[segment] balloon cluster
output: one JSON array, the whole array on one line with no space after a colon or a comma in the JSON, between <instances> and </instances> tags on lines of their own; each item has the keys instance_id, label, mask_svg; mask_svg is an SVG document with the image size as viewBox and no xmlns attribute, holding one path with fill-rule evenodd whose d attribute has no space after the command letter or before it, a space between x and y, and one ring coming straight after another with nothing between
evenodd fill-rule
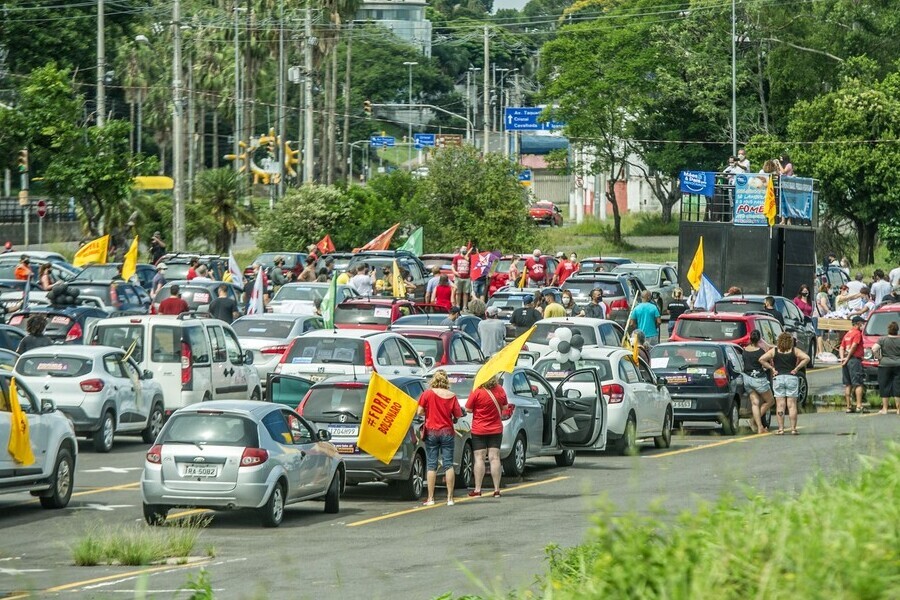
<instances>
[{"instance_id":1,"label":"balloon cluster","mask_svg":"<svg viewBox=\"0 0 900 600\"><path fill-rule=\"evenodd\" d=\"M75 305L80 291L78 288L69 288L65 282L61 282L52 286L47 295L47 298L52 305Z\"/></svg>"},{"instance_id":2,"label":"balloon cluster","mask_svg":"<svg viewBox=\"0 0 900 600\"><path fill-rule=\"evenodd\" d=\"M554 331L553 335L549 340L549 346L552 352L556 352L557 360L561 363L578 361L581 356L581 352L584 345L584 338L579 333L575 333L570 329L566 327L560 327Z\"/></svg>"}]
</instances>

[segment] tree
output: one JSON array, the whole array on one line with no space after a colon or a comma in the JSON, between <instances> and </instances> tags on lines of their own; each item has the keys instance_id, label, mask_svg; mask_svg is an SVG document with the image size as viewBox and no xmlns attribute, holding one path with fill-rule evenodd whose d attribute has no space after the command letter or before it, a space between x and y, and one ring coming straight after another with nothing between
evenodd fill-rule
<instances>
[{"instance_id":1,"label":"tree","mask_svg":"<svg viewBox=\"0 0 900 600\"><path fill-rule=\"evenodd\" d=\"M154 232L159 231L163 234L163 238L171 242L171 231L173 216L173 202L171 194L135 194L131 203L137 214L135 225L135 232L139 235L141 240L150 240ZM203 204L189 201L186 205L186 236L189 250L213 250L219 231L219 225Z\"/></svg>"},{"instance_id":2,"label":"tree","mask_svg":"<svg viewBox=\"0 0 900 600\"><path fill-rule=\"evenodd\" d=\"M239 174L231 168L219 168L204 171L199 174L195 181L195 195L202 209L210 215L216 222L218 226L218 232L215 238L216 250L223 254L227 254L241 226L255 225L257 221L255 214L241 204L238 198Z\"/></svg>"},{"instance_id":3,"label":"tree","mask_svg":"<svg viewBox=\"0 0 900 600\"><path fill-rule=\"evenodd\" d=\"M537 238L535 226L529 217L525 191L517 180L516 165L494 152L482 156L471 146L439 150L429 165L429 175L423 179L419 187L416 200L414 224L424 226L425 249L432 251L444 250L470 241L478 248L520 252L533 248Z\"/></svg>"},{"instance_id":4,"label":"tree","mask_svg":"<svg viewBox=\"0 0 900 600\"><path fill-rule=\"evenodd\" d=\"M263 219L257 235L257 246L264 251L274 251L303 248L329 234L337 245L335 237L351 220L353 203L340 189L330 186L305 185L287 191L277 210L270 211Z\"/></svg>"}]
</instances>

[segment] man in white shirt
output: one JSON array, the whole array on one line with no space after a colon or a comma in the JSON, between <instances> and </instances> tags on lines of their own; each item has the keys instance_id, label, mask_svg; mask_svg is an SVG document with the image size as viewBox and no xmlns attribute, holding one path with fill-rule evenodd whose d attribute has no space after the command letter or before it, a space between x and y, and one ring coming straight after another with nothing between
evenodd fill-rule
<instances>
[{"instance_id":1,"label":"man in white shirt","mask_svg":"<svg viewBox=\"0 0 900 600\"><path fill-rule=\"evenodd\" d=\"M197 276L192 279L192 282L209 282L214 280L209 277L209 271L207 266L200 264L196 269Z\"/></svg>"},{"instance_id":2,"label":"man in white shirt","mask_svg":"<svg viewBox=\"0 0 900 600\"><path fill-rule=\"evenodd\" d=\"M874 281L870 289L875 304L877 305L881 303L886 296L890 295L892 291L892 287L889 281L886 280L883 270L877 269L874 273Z\"/></svg>"},{"instance_id":3,"label":"man in white shirt","mask_svg":"<svg viewBox=\"0 0 900 600\"><path fill-rule=\"evenodd\" d=\"M374 287L375 282L373 276L369 274L369 269L367 265L361 265L358 269L356 275L350 279L350 284L361 296L366 297L373 295Z\"/></svg>"},{"instance_id":4,"label":"man in white shirt","mask_svg":"<svg viewBox=\"0 0 900 600\"><path fill-rule=\"evenodd\" d=\"M888 278L892 286L896 286L900 285L900 264L898 266L890 271Z\"/></svg>"},{"instance_id":5,"label":"man in white shirt","mask_svg":"<svg viewBox=\"0 0 900 600\"><path fill-rule=\"evenodd\" d=\"M750 161L746 156L745 149L739 149L736 164L746 173L750 173Z\"/></svg>"},{"instance_id":6,"label":"man in white shirt","mask_svg":"<svg viewBox=\"0 0 900 600\"><path fill-rule=\"evenodd\" d=\"M848 289L850 294L859 294L864 287L867 287L863 281L863 277L864 277L862 272L857 272L855 280L847 282Z\"/></svg>"}]
</instances>

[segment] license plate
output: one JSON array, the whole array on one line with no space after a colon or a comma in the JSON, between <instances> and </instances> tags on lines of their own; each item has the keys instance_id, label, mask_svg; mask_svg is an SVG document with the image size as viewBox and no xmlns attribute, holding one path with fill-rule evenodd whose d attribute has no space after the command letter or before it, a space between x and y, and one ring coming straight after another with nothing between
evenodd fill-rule
<instances>
[{"instance_id":1,"label":"license plate","mask_svg":"<svg viewBox=\"0 0 900 600\"><path fill-rule=\"evenodd\" d=\"M328 429L332 436L343 437L357 436L359 430L358 426L329 426Z\"/></svg>"},{"instance_id":2,"label":"license plate","mask_svg":"<svg viewBox=\"0 0 900 600\"><path fill-rule=\"evenodd\" d=\"M678 409L693 409L693 400L673 400L673 408Z\"/></svg>"},{"instance_id":3,"label":"license plate","mask_svg":"<svg viewBox=\"0 0 900 600\"><path fill-rule=\"evenodd\" d=\"M185 466L183 476L186 477L204 477L208 478L217 476L217 466L205 465L189 464Z\"/></svg>"},{"instance_id":4,"label":"license plate","mask_svg":"<svg viewBox=\"0 0 900 600\"><path fill-rule=\"evenodd\" d=\"M324 381L322 380L326 379L326 375L318 374L310 374L304 376L308 378L308 379L314 382Z\"/></svg>"}]
</instances>

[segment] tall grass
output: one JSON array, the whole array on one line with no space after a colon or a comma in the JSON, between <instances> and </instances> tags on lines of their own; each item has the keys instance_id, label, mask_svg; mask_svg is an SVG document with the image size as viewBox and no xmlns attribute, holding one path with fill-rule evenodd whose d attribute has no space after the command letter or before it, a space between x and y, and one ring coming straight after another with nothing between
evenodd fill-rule
<instances>
[{"instance_id":1,"label":"tall grass","mask_svg":"<svg viewBox=\"0 0 900 600\"><path fill-rule=\"evenodd\" d=\"M184 519L174 522L174 526L162 528L150 528L140 525L112 528L100 525L95 526L73 545L72 550L73 562L78 566L93 566L101 564L118 564L131 566L146 565L172 558L185 558L191 556L202 530L208 524L208 519Z\"/></svg>"}]
</instances>

